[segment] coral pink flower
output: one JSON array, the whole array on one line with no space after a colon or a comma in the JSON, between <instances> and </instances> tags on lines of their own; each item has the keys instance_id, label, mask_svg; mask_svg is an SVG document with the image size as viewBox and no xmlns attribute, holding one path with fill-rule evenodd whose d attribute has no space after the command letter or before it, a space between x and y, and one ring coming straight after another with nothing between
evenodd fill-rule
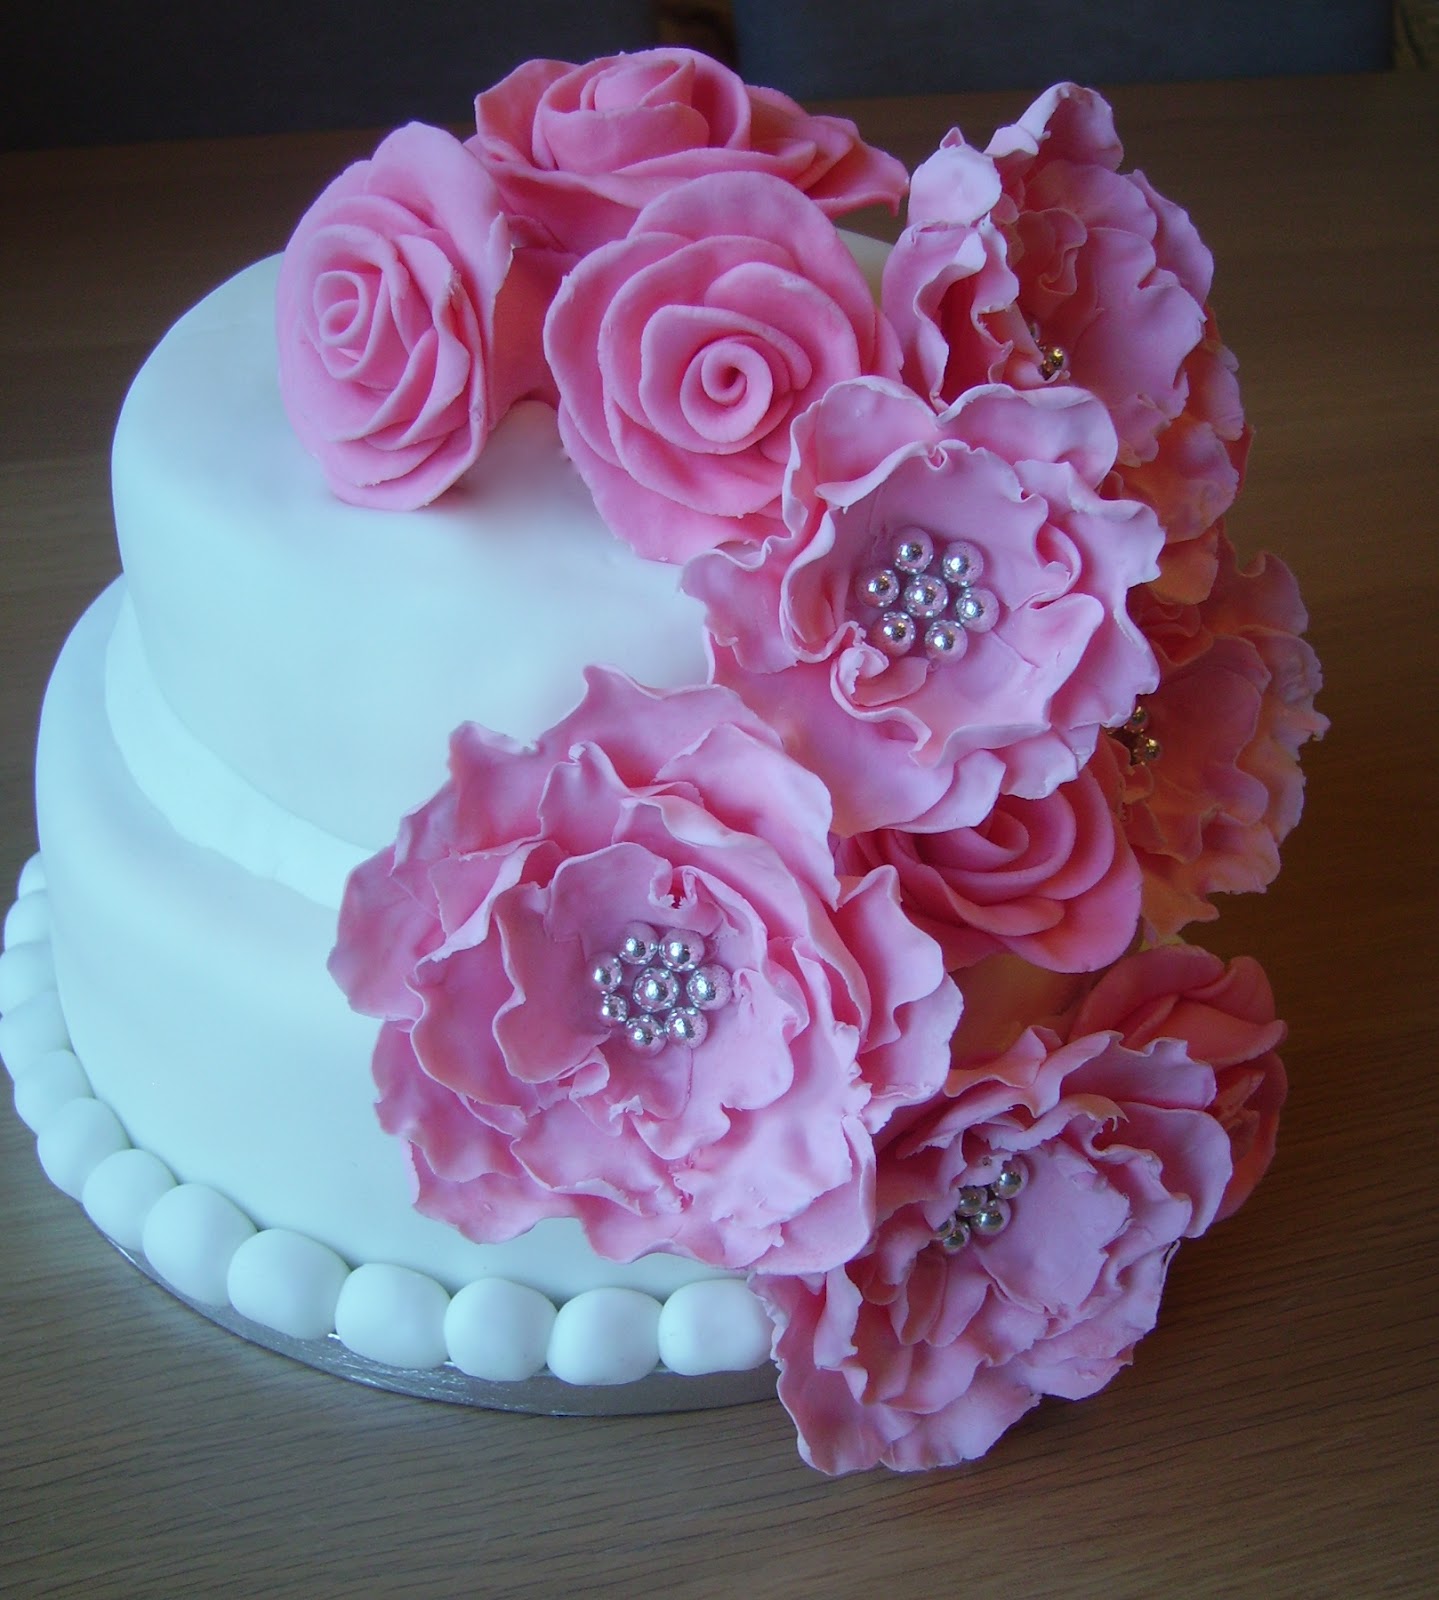
<instances>
[{"instance_id":1,"label":"coral pink flower","mask_svg":"<svg viewBox=\"0 0 1439 1600\"><path fill-rule=\"evenodd\" d=\"M1004 949L1040 966L1059 971L1092 971L1116 959L1132 941L1139 918L1140 872L1098 777L1087 767L1078 777L1038 800L1001 795L988 817L978 826L923 835L885 828L840 841L836 857L842 871L855 872L888 862L898 871L902 901L911 917L939 941L948 968L968 967Z\"/></svg>"},{"instance_id":2,"label":"coral pink flower","mask_svg":"<svg viewBox=\"0 0 1439 1600\"><path fill-rule=\"evenodd\" d=\"M945 1100L908 1123L880 1153L876 1235L860 1256L825 1275L752 1278L775 1323L780 1397L798 1425L801 1453L819 1469L836 1474L881 1464L904 1471L950 1465L982 1454L1045 1394L1078 1400L1098 1391L1131 1359L1135 1343L1153 1327L1169 1260L1179 1240L1200 1235L1213 1220L1231 1173L1229 1137L1214 1115L1215 1074L1169 1038L1132 1050L1105 1032L1064 1041L1046 1029L1028 1029L996 1060L958 1066ZM986 1221L955 1221L983 1209Z\"/></svg>"},{"instance_id":3,"label":"coral pink flower","mask_svg":"<svg viewBox=\"0 0 1439 1600\"><path fill-rule=\"evenodd\" d=\"M1160 754L1154 761L1122 762L1124 827L1144 873L1144 916L1158 934L1172 934L1192 920L1213 920L1213 893L1262 890L1279 872L1279 847L1302 811L1303 781L1298 756L1304 742L1323 733L1328 721L1313 708L1321 680L1317 659L1301 635L1307 619L1294 579L1285 565L1271 555L1242 570L1222 534L1215 542L1217 574L1212 591L1201 605L1179 605L1141 592L1132 609L1161 663L1161 685L1144 700L1147 736L1157 741Z\"/></svg>"},{"instance_id":4,"label":"coral pink flower","mask_svg":"<svg viewBox=\"0 0 1439 1600\"><path fill-rule=\"evenodd\" d=\"M898 372L898 349L860 270L832 224L812 201L777 178L751 173L721 173L663 195L640 212L628 236L585 257L562 284L545 325L545 348L560 394L559 424L567 447L611 529L647 557L676 563L722 543L757 541L780 527L780 498L792 419L837 383L861 374Z\"/></svg>"},{"instance_id":5,"label":"coral pink flower","mask_svg":"<svg viewBox=\"0 0 1439 1600\"><path fill-rule=\"evenodd\" d=\"M1100 727L1124 720L1135 694L1157 678L1154 661L1125 610L1130 587L1153 576L1162 537L1151 511L1138 503L1101 498L1097 490L1114 464L1115 437L1104 406L1078 389L1020 392L994 385L972 391L938 417L922 399L890 383L858 380L832 389L794 427L794 452L784 494L787 535L769 539L759 551L715 552L691 563L684 586L706 602L719 679L735 687L831 787L841 834L894 825L925 832L982 824L1000 793L1040 799L1077 774L1093 750Z\"/></svg>"},{"instance_id":6,"label":"coral pink flower","mask_svg":"<svg viewBox=\"0 0 1439 1600\"><path fill-rule=\"evenodd\" d=\"M808 114L790 98L771 90L748 87L729 69L696 51L662 48L575 65L557 61L529 61L475 100L477 132L469 146L492 173L524 236L579 255L625 235L638 212L663 193L714 172L756 172L782 179L808 195L831 217L877 202L896 208L908 181L902 163L863 142L852 121Z\"/></svg>"},{"instance_id":7,"label":"coral pink flower","mask_svg":"<svg viewBox=\"0 0 1439 1600\"><path fill-rule=\"evenodd\" d=\"M472 726L455 734L450 783L403 825L397 844L352 875L331 968L356 1009L385 1018L375 1059L382 1124L410 1144L420 1209L487 1243L514 1237L543 1217L576 1217L596 1250L618 1260L666 1249L723 1267L830 1268L861 1248L873 1223L874 1140L896 1109L931 1097L943 1084L960 1000L933 941L904 917L890 868L841 881L832 868L827 794L733 695L715 686L655 695L614 674L592 670L582 705L528 750ZM682 933L698 962L671 958L664 940Z\"/></svg>"},{"instance_id":8,"label":"coral pink flower","mask_svg":"<svg viewBox=\"0 0 1439 1600\"><path fill-rule=\"evenodd\" d=\"M474 463L493 424L528 381L500 371L494 352L495 307L512 260L510 236L493 182L459 142L441 130L414 123L387 136L370 160L354 164L329 185L302 218L284 254L277 299L280 388L287 411L301 442L317 457L335 494L354 503L407 511L435 499Z\"/></svg>"},{"instance_id":9,"label":"coral pink flower","mask_svg":"<svg viewBox=\"0 0 1439 1600\"><path fill-rule=\"evenodd\" d=\"M1272 1161L1278 1122L1287 1087L1283 1065L1275 1052L1287 1030L1276 1017L1272 990L1261 966L1249 956L1225 963L1207 951L1186 944L1167 944L1127 957L1101 976L1073 1016L1068 1029L1074 1037L1112 1029L1126 1047L1142 1051L1161 1038L1181 1041L1193 1059L1210 1065L1216 1072L1217 1090L1212 1110L1231 1138L1233 1173L1217 1213L1219 1220L1232 1214L1247 1198Z\"/></svg>"}]
</instances>

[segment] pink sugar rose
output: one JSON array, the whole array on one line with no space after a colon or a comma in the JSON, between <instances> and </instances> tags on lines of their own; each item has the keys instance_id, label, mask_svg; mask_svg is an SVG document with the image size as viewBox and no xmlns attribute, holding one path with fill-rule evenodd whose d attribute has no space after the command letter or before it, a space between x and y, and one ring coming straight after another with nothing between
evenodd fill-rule
<instances>
[{"instance_id":1,"label":"pink sugar rose","mask_svg":"<svg viewBox=\"0 0 1439 1600\"><path fill-rule=\"evenodd\" d=\"M895 384L867 379L838 385L797 421L784 501L786 531L756 550L720 551L694 560L683 581L707 606L718 678L736 688L831 788L841 835L887 826L929 832L982 825L1001 793L1036 800L1078 775L1103 727L1121 721L1157 675L1153 657L1126 613L1129 589L1155 574L1162 534L1149 508L1097 493L1114 462L1115 435L1104 406L1078 389L1020 392L999 385L970 390L942 414ZM900 612L911 591L901 556L912 540L925 593L914 601L918 622Z\"/></svg>"},{"instance_id":2,"label":"pink sugar rose","mask_svg":"<svg viewBox=\"0 0 1439 1600\"><path fill-rule=\"evenodd\" d=\"M863 142L852 121L808 114L790 98L771 90L747 87L732 71L707 56L685 49L661 48L577 65L556 61L529 61L475 100L477 132L468 145L491 172L522 232L579 256L626 235L636 215L660 194L715 172L755 172L777 177L807 194L831 217L877 202L896 209L908 182L902 163Z\"/></svg>"},{"instance_id":3,"label":"pink sugar rose","mask_svg":"<svg viewBox=\"0 0 1439 1600\"><path fill-rule=\"evenodd\" d=\"M1181 605L1141 592L1132 607L1161 664L1160 687L1145 699L1146 735L1158 741L1158 759L1133 762L1111 749L1123 779L1122 820L1144 875L1143 910L1148 925L1162 935L1217 916L1212 894L1262 890L1279 870L1279 846L1298 820L1304 799L1299 753L1306 740L1323 735L1328 721L1313 708L1322 679L1314 652L1300 636L1307 619L1295 582L1285 565L1270 555L1241 570L1228 540L1216 539L1217 580L1202 605Z\"/></svg>"},{"instance_id":4,"label":"pink sugar rose","mask_svg":"<svg viewBox=\"0 0 1439 1600\"><path fill-rule=\"evenodd\" d=\"M1005 949L1039 966L1058 971L1092 971L1116 959L1133 940L1139 917L1140 874L1109 800L1097 776L1087 767L1079 776L1038 800L1001 795L987 818L978 826L925 834L883 828L840 841L836 858L842 872L860 872L888 862L898 872L902 904L916 924L937 938L949 970L970 966Z\"/></svg>"},{"instance_id":5,"label":"pink sugar rose","mask_svg":"<svg viewBox=\"0 0 1439 1600\"><path fill-rule=\"evenodd\" d=\"M1215 1069L1217 1089L1212 1111L1231 1139L1233 1172L1217 1212L1218 1220L1231 1215L1246 1200L1272 1161L1279 1115L1288 1090L1284 1068L1275 1051L1285 1036L1285 1025L1276 1019L1273 993L1261 966L1249 956L1228 963L1197 947L1176 942L1127 956L1099 978L1072 1018L1069 1029L1074 1037L1112 1030L1126 1047L1142 1051L1161 1038L1181 1041L1192 1058Z\"/></svg>"},{"instance_id":6,"label":"pink sugar rose","mask_svg":"<svg viewBox=\"0 0 1439 1600\"><path fill-rule=\"evenodd\" d=\"M370 159L351 166L328 186L302 218L284 254L277 295L279 377L283 402L301 442L318 459L334 492L345 501L395 510L410 510L434 500L474 463L493 424L529 380L498 369L494 352L495 308L509 269L512 244L494 184L455 138L436 128L413 123L387 136Z\"/></svg>"},{"instance_id":7,"label":"pink sugar rose","mask_svg":"<svg viewBox=\"0 0 1439 1600\"><path fill-rule=\"evenodd\" d=\"M471 725L454 735L449 784L403 823L396 845L357 870L348 885L331 969L355 1008L384 1019L375 1059L381 1124L410 1144L419 1209L486 1243L512 1238L546 1217L576 1217L596 1251L618 1260L664 1249L729 1269L761 1265L825 1271L861 1248L873 1224L874 1139L897 1109L929 1098L943 1086L960 1001L934 942L904 917L891 868L840 880L833 871L826 792L731 693L713 686L659 695L595 668L581 706L528 750ZM659 954L626 966L622 941L635 924L700 941L709 1000ZM644 1006L664 1024L658 1042L634 1034ZM592 979L606 965L614 982L606 1000ZM601 1015L622 1000L632 1012L628 1024ZM683 983L690 1004L660 992Z\"/></svg>"},{"instance_id":8,"label":"pink sugar rose","mask_svg":"<svg viewBox=\"0 0 1439 1600\"><path fill-rule=\"evenodd\" d=\"M661 196L640 212L628 236L585 257L564 282L545 324L545 348L560 394L559 422L566 446L610 528L646 557L678 563L723 543L757 541L780 527L780 500L792 419L835 384L861 374L897 372L898 351L858 266L822 210L791 186L760 173L720 173Z\"/></svg>"},{"instance_id":9,"label":"pink sugar rose","mask_svg":"<svg viewBox=\"0 0 1439 1600\"><path fill-rule=\"evenodd\" d=\"M824 1275L755 1277L750 1281L774 1318L780 1397L797 1424L804 1458L830 1474L883 1465L907 1471L955 1464L981 1455L1045 1394L1078 1400L1096 1392L1130 1361L1135 1343L1153 1327L1169 1261L1179 1240L1202 1234L1215 1216L1231 1174L1230 1140L1214 1114L1215 1074L1169 1038L1133 1050L1105 1032L1064 1041L1048 1029L1030 1028L997 1059L959 1062L944 1099L896 1133L879 1155L876 1234L860 1256ZM982 1195L981 1208L1009 1215L997 1233L956 1227L955 1217ZM987 1186L1023 1187L997 1209Z\"/></svg>"}]
</instances>

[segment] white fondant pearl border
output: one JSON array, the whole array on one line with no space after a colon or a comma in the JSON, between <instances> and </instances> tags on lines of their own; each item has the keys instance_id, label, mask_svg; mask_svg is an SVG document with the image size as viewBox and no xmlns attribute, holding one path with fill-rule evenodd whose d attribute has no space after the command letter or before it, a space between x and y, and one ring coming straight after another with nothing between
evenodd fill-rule
<instances>
[{"instance_id":1,"label":"white fondant pearl border","mask_svg":"<svg viewBox=\"0 0 1439 1600\"><path fill-rule=\"evenodd\" d=\"M35 1134L41 1166L54 1185L81 1203L93 1224L141 1269L225 1328L317 1367L376 1386L494 1408L581 1414L670 1410L739 1403L772 1395L768 1319L747 1286L730 1278L689 1283L661 1301L633 1289L606 1286L581 1293L559 1307L532 1287L498 1278L475 1281L453 1295L427 1274L385 1263L348 1264L325 1245L287 1228L260 1229L230 1200L204 1184L180 1183L156 1156L133 1147L112 1109L96 1098L70 1043L55 983L43 865L38 855L27 861L5 923L0 966L0 1055L13 1078L16 1111Z\"/></svg>"}]
</instances>

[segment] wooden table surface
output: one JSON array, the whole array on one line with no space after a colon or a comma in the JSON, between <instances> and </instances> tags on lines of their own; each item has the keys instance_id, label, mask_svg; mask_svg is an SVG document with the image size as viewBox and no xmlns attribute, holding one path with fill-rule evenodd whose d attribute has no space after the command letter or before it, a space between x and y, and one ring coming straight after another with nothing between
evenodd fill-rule
<instances>
[{"instance_id":1,"label":"wooden table surface","mask_svg":"<svg viewBox=\"0 0 1439 1600\"><path fill-rule=\"evenodd\" d=\"M830 1482L800 1464L785 1414L770 1402L706 1414L582 1421L488 1414L398 1398L323 1377L213 1329L135 1273L40 1174L25 1127L0 1107L0 1586L21 1595L646 1594L688 1596L1392 1595L1439 1591L1436 1092L1436 635L1439 531L1439 85L1418 75L1122 89L1113 95L1131 160L1190 209L1219 260L1215 299L1257 430L1248 486L1229 527L1241 549L1274 548L1295 568L1308 598L1333 730L1307 757L1310 805L1270 894L1237 902L1202 937L1224 955L1250 950L1267 965L1290 1025L1291 1096L1275 1168L1242 1214L1179 1254L1158 1328L1107 1392L1083 1405L1046 1404L972 1468L909 1478L878 1472ZM108 509L108 437L128 378L166 326L213 283L282 242L309 197L373 136L354 134L9 156L0 160L0 871L7 885L34 844L29 782L39 695L66 629L117 565ZM914 164L954 121L981 142L1025 95L858 104L865 132Z\"/></svg>"}]
</instances>

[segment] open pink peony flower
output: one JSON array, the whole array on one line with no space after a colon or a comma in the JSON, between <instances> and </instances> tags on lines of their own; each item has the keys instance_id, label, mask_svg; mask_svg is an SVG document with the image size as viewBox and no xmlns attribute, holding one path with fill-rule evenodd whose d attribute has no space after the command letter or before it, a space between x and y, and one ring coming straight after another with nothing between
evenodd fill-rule
<instances>
[{"instance_id":1,"label":"open pink peony flower","mask_svg":"<svg viewBox=\"0 0 1439 1600\"><path fill-rule=\"evenodd\" d=\"M959 1063L944 1101L909 1123L880 1153L876 1235L860 1256L823 1276L756 1276L751 1283L774 1317L780 1397L796 1422L805 1459L833 1474L883 1464L903 1471L950 1465L979 1456L1045 1394L1078 1400L1100 1390L1131 1358L1135 1343L1154 1326L1168 1263L1179 1240L1200 1235L1213 1220L1231 1173L1229 1138L1213 1113L1216 1077L1172 1039L1132 1050L1105 1032L1063 1041L1047 1029L1028 1029L997 1060Z\"/></svg>"},{"instance_id":2,"label":"open pink peony flower","mask_svg":"<svg viewBox=\"0 0 1439 1600\"><path fill-rule=\"evenodd\" d=\"M1161 1038L1181 1041L1192 1058L1215 1069L1217 1090L1212 1110L1231 1139L1233 1171L1216 1218L1229 1217L1250 1195L1272 1160L1279 1116L1288 1089L1284 1069L1276 1051L1287 1030L1276 1017L1272 990L1260 964L1246 956L1227 963L1201 948L1174 942L1129 956L1101 975L1072 1018L1068 1030L1076 1037L1112 1029L1126 1047L1142 1051Z\"/></svg>"},{"instance_id":3,"label":"open pink peony flower","mask_svg":"<svg viewBox=\"0 0 1439 1600\"><path fill-rule=\"evenodd\" d=\"M301 442L318 459L335 494L350 502L406 511L434 500L474 463L493 424L530 379L497 371L494 346L495 308L509 269L512 245L496 189L480 165L451 134L413 123L387 136L370 160L354 164L329 185L302 218L285 252L277 296L279 375L283 402Z\"/></svg>"},{"instance_id":4,"label":"open pink peony flower","mask_svg":"<svg viewBox=\"0 0 1439 1600\"><path fill-rule=\"evenodd\" d=\"M1116 959L1130 944L1139 922L1140 873L1098 777L1088 768L1042 799L1001 795L987 818L977 826L920 835L897 829L874 830L839 842L836 859L842 871L857 872L888 862L898 871L902 903L915 922L938 940L949 968L967 967L1005 949L1041 967L1067 972L1092 971Z\"/></svg>"},{"instance_id":5,"label":"open pink peony flower","mask_svg":"<svg viewBox=\"0 0 1439 1600\"><path fill-rule=\"evenodd\" d=\"M1144 698L1145 736L1158 742L1156 759L1131 761L1113 750L1124 782L1121 817L1144 874L1143 908L1146 921L1159 934L1174 933L1190 921L1214 919L1213 893L1261 890L1278 874L1280 844L1298 820L1304 799L1299 749L1328 726L1313 704L1321 682L1317 659L1301 635L1307 619L1294 579L1284 564L1270 555L1241 570L1226 538L1215 541L1217 575L1212 591L1200 605L1177 604L1148 591L1136 594L1133 612L1160 661L1160 687Z\"/></svg>"},{"instance_id":6,"label":"open pink peony flower","mask_svg":"<svg viewBox=\"0 0 1439 1600\"><path fill-rule=\"evenodd\" d=\"M779 178L806 193L831 217L877 202L896 208L908 182L902 163L863 142L852 121L808 114L794 101L775 91L747 86L732 71L707 56L686 49L661 48L578 65L555 61L529 61L475 100L477 133L468 143L499 184L506 208L536 238L578 255L625 235L638 212L662 193L715 172L757 172Z\"/></svg>"},{"instance_id":7,"label":"open pink peony flower","mask_svg":"<svg viewBox=\"0 0 1439 1600\"><path fill-rule=\"evenodd\" d=\"M860 1249L873 1223L874 1139L897 1108L931 1097L943 1083L960 1002L933 941L904 917L890 868L842 880L833 873L826 792L731 693L713 686L656 695L611 672L592 670L582 705L527 750L471 725L454 736L449 784L403 824L396 845L352 875L331 968L356 1009L385 1018L375 1059L382 1124L410 1144L421 1210L484 1242L511 1238L546 1216L578 1218L594 1248L617 1260L666 1249L719 1266L825 1270ZM681 960L665 941L680 934L694 960Z\"/></svg>"},{"instance_id":8,"label":"open pink peony flower","mask_svg":"<svg viewBox=\"0 0 1439 1600\"><path fill-rule=\"evenodd\" d=\"M863 374L897 372L898 352L860 270L830 221L815 204L785 182L760 174L728 173L700 179L653 202L638 215L628 236L585 257L564 282L545 323L545 348L560 394L559 426L567 447L611 529L646 557L675 562L727 542L754 542L780 527L780 498L793 419L837 382Z\"/></svg>"},{"instance_id":9,"label":"open pink peony flower","mask_svg":"<svg viewBox=\"0 0 1439 1600\"><path fill-rule=\"evenodd\" d=\"M1039 799L1075 776L1093 750L1100 727L1121 721L1157 674L1153 658L1125 611L1130 588L1153 575L1162 536L1150 509L1097 493L1114 460L1115 438L1105 407L1079 389L1021 392L998 385L971 390L941 415L899 386L869 379L838 385L797 421L785 496L786 532L756 550L708 554L690 564L684 586L706 603L719 679L736 688L831 787L840 834L892 826L927 832L980 825L1001 793Z\"/></svg>"}]
</instances>

